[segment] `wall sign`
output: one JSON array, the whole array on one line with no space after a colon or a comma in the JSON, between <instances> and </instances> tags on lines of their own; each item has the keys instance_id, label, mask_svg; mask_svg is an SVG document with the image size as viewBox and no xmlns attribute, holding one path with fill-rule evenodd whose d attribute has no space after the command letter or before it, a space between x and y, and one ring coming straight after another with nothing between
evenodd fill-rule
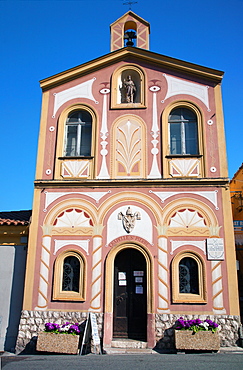
<instances>
[{"instance_id":1,"label":"wall sign","mask_svg":"<svg viewBox=\"0 0 243 370\"><path fill-rule=\"evenodd\" d=\"M125 280L119 280L119 286L126 286L127 285L127 281Z\"/></svg>"},{"instance_id":2,"label":"wall sign","mask_svg":"<svg viewBox=\"0 0 243 370\"><path fill-rule=\"evenodd\" d=\"M207 241L207 256L208 260L224 260L224 242L223 238L208 238Z\"/></svg>"},{"instance_id":3,"label":"wall sign","mask_svg":"<svg viewBox=\"0 0 243 370\"><path fill-rule=\"evenodd\" d=\"M126 280L126 272L118 272L118 280Z\"/></svg>"},{"instance_id":4,"label":"wall sign","mask_svg":"<svg viewBox=\"0 0 243 370\"><path fill-rule=\"evenodd\" d=\"M133 276L144 276L144 271L133 271Z\"/></svg>"},{"instance_id":5,"label":"wall sign","mask_svg":"<svg viewBox=\"0 0 243 370\"><path fill-rule=\"evenodd\" d=\"M135 293L138 294L143 294L143 286L141 285L136 285L135 289Z\"/></svg>"}]
</instances>

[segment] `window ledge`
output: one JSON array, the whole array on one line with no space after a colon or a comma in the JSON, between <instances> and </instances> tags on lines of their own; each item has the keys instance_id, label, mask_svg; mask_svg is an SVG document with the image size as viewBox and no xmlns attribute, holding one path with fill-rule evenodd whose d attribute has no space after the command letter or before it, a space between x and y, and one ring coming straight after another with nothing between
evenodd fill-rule
<instances>
[{"instance_id":1,"label":"window ledge","mask_svg":"<svg viewBox=\"0 0 243 370\"><path fill-rule=\"evenodd\" d=\"M74 301L81 302L85 302L85 299L81 297L80 298L76 297L68 297L64 296L66 297L53 297L53 301L68 301L72 302Z\"/></svg>"},{"instance_id":2,"label":"window ledge","mask_svg":"<svg viewBox=\"0 0 243 370\"><path fill-rule=\"evenodd\" d=\"M58 157L59 160L68 160L83 159L92 159L95 157L91 156L67 156L63 157Z\"/></svg>"},{"instance_id":3,"label":"window ledge","mask_svg":"<svg viewBox=\"0 0 243 370\"><path fill-rule=\"evenodd\" d=\"M185 294L184 296L181 294L178 295L178 296L172 299L172 302L175 303L182 303L180 304L190 303L205 304L208 302L203 297L199 295L189 294Z\"/></svg>"},{"instance_id":4,"label":"window ledge","mask_svg":"<svg viewBox=\"0 0 243 370\"><path fill-rule=\"evenodd\" d=\"M126 109L130 110L131 109L145 109L147 108L144 104L140 103L121 103L117 104L113 104L115 105L111 106L111 109L122 109L120 110Z\"/></svg>"},{"instance_id":5,"label":"window ledge","mask_svg":"<svg viewBox=\"0 0 243 370\"><path fill-rule=\"evenodd\" d=\"M61 291L57 292L54 292L52 300L53 299L55 301L59 301L57 300L64 301L85 301L85 297L81 293L70 291Z\"/></svg>"},{"instance_id":6,"label":"window ledge","mask_svg":"<svg viewBox=\"0 0 243 370\"><path fill-rule=\"evenodd\" d=\"M166 158L186 158L188 157L193 158L191 157L196 158L200 158L204 156L200 154L195 155L185 154L169 154L171 155L166 155Z\"/></svg>"}]
</instances>

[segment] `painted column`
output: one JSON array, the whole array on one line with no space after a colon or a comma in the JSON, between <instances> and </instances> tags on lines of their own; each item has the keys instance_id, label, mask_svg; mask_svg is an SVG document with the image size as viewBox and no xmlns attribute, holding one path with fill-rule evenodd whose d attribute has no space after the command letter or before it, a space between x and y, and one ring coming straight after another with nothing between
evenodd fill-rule
<instances>
[{"instance_id":1,"label":"painted column","mask_svg":"<svg viewBox=\"0 0 243 370\"><path fill-rule=\"evenodd\" d=\"M107 97L110 91L109 89L105 88L104 88L99 92L104 96L103 100L102 121L101 129L100 133L102 141L101 142L102 149L101 149L100 153L102 157L102 162L99 174L97 178L100 179L109 179L110 177L108 170L106 161L106 157L108 153L106 147L108 144L107 140L106 140L108 136L107 121Z\"/></svg>"},{"instance_id":2,"label":"painted column","mask_svg":"<svg viewBox=\"0 0 243 370\"><path fill-rule=\"evenodd\" d=\"M42 238L41 262L40 269L39 287L38 290L38 300L37 307L35 307L35 310L46 310L47 308L47 304L48 300L47 298L49 281L48 283L50 266L50 260L51 238L51 228L53 227L49 227L45 225L43 228L43 232L44 234Z\"/></svg>"},{"instance_id":3,"label":"painted column","mask_svg":"<svg viewBox=\"0 0 243 370\"><path fill-rule=\"evenodd\" d=\"M213 306L213 310L215 314L225 314L226 312L223 302L223 292L222 275L222 271L221 266L222 262L220 261L211 261L212 277L212 294Z\"/></svg>"},{"instance_id":4,"label":"painted column","mask_svg":"<svg viewBox=\"0 0 243 370\"><path fill-rule=\"evenodd\" d=\"M161 178L161 173L158 166L158 161L157 156L159 152L157 146L159 142L158 140L159 132L158 122L157 101L157 93L160 89L161 88L157 86L153 86L148 89L152 92L153 92L153 98L152 119L152 123L151 134L153 139L151 142L153 146L151 152L153 156L152 166L148 178Z\"/></svg>"},{"instance_id":5,"label":"painted column","mask_svg":"<svg viewBox=\"0 0 243 370\"><path fill-rule=\"evenodd\" d=\"M168 293L169 289L168 280L168 245L167 238L164 234L166 233L167 227L160 226L156 228L159 230L157 231L161 230L160 231L158 238L158 310L164 312L162 313L168 312L170 311L168 307L169 306Z\"/></svg>"},{"instance_id":6,"label":"painted column","mask_svg":"<svg viewBox=\"0 0 243 370\"><path fill-rule=\"evenodd\" d=\"M92 273L91 294L90 311L95 311L100 312L101 310L101 287L102 265L102 237L103 225L95 225L93 231L93 240L92 263Z\"/></svg>"}]
</instances>

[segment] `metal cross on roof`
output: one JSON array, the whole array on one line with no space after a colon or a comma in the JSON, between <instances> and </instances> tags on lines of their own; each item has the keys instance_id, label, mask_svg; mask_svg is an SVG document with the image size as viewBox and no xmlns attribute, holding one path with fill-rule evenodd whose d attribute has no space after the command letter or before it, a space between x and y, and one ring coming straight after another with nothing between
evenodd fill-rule
<instances>
[{"instance_id":1,"label":"metal cross on roof","mask_svg":"<svg viewBox=\"0 0 243 370\"><path fill-rule=\"evenodd\" d=\"M132 4L136 4L138 2L136 1L126 1L128 2L124 2L123 5L129 5L129 10L131 10L131 6Z\"/></svg>"}]
</instances>

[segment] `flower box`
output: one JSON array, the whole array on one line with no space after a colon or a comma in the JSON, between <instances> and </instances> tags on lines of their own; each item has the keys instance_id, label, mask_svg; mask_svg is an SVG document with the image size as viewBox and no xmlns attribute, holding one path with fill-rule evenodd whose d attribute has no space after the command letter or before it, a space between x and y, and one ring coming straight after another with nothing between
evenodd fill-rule
<instances>
[{"instance_id":1,"label":"flower box","mask_svg":"<svg viewBox=\"0 0 243 370\"><path fill-rule=\"evenodd\" d=\"M44 332L38 333L37 348L36 346L37 351L51 352L55 353L76 354L78 353L79 341L80 337L79 335L65 334L60 334Z\"/></svg>"},{"instance_id":2,"label":"flower box","mask_svg":"<svg viewBox=\"0 0 243 370\"><path fill-rule=\"evenodd\" d=\"M211 331L202 331L194 332L191 330L175 330L175 346L177 350L201 350L214 351L218 351L220 347L220 339L218 333L214 333Z\"/></svg>"}]
</instances>

